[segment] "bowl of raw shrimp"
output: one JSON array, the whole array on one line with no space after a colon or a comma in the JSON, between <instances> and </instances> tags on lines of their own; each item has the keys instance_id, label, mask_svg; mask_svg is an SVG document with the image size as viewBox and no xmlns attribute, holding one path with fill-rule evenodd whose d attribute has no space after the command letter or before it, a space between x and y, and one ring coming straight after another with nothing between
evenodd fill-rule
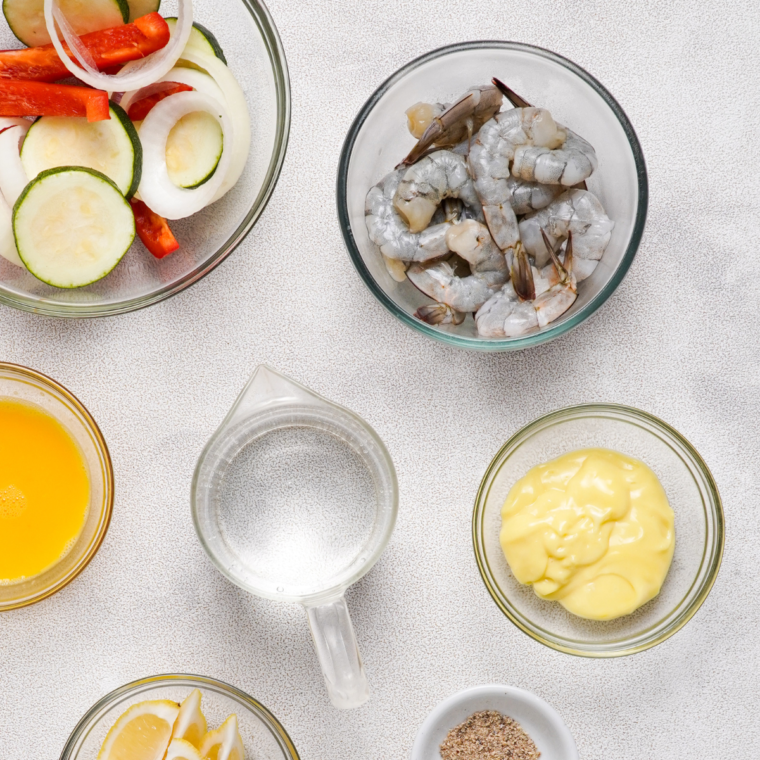
<instances>
[{"instance_id":1,"label":"bowl of raw shrimp","mask_svg":"<svg viewBox=\"0 0 760 760\"><path fill-rule=\"evenodd\" d=\"M372 294L400 321L431 338L457 347L485 351L517 350L547 342L580 325L607 301L630 268L644 232L648 201L647 173L641 146L627 115L603 85L571 61L541 48L515 42L479 41L457 44L434 50L402 67L373 93L354 121L343 145L337 181L337 200L340 225L351 260Z\"/></svg>"}]
</instances>

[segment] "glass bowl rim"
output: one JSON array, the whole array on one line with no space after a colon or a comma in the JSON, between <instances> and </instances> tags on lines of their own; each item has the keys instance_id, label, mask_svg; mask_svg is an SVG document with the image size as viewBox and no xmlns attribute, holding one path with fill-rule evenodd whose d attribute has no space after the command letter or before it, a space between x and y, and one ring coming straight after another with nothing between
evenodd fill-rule
<instances>
[{"instance_id":1,"label":"glass bowl rim","mask_svg":"<svg viewBox=\"0 0 760 760\"><path fill-rule=\"evenodd\" d=\"M252 710L268 727L280 741L281 745L288 751L291 760L300 760L300 756L288 733L273 713L261 703L240 689L218 679L192 674L168 673L142 678L128 683L113 690L98 700L81 718L67 740L61 753L59 760L69 760L76 744L84 733L92 728L99 719L99 713L109 706L118 698L136 691L144 686L161 686L175 682L188 681L200 688L207 686L212 686L246 703Z\"/></svg>"},{"instance_id":2,"label":"glass bowl rim","mask_svg":"<svg viewBox=\"0 0 760 760\"><path fill-rule=\"evenodd\" d=\"M561 408L543 415L522 427L502 445L489 464L480 483L474 505L472 523L472 542L478 571L489 594L503 614L519 629L541 644L561 652L575 656L600 659L626 656L642 652L663 642L683 628L699 610L715 584L723 558L725 539L725 516L719 490L710 469L694 446L677 430L657 416L631 406L613 403L586 403ZM508 455L539 431L550 425L587 416L597 417L606 412L615 414L628 423L642 421L657 428L679 444L695 465L708 496L706 510L712 517L714 534L711 545L708 533L704 554L707 558L700 566L700 573L692 584L700 577L702 566L706 569L697 592L682 612L666 628L634 645L625 645L626 639L619 639L620 646L613 649L595 649L593 644L587 647L569 646L567 638L551 639L527 624L513 612L510 604L503 602L498 591L494 589L485 567L487 563L479 537L479 524L483 516L487 492L493 479Z\"/></svg>"},{"instance_id":3,"label":"glass bowl rim","mask_svg":"<svg viewBox=\"0 0 760 760\"><path fill-rule=\"evenodd\" d=\"M99 550L108 532L111 522L115 493L113 464L106 441L97 423L83 403L68 389L52 378L38 371L21 365L0 361L0 374L4 371L19 374L48 387L68 400L84 419L93 437L95 446L103 459L104 467L104 486L105 502L102 511L99 529L86 553L82 555L78 564L70 573L34 596L15 602L0 605L0 613L29 606L38 603L63 589L79 576L90 563Z\"/></svg>"},{"instance_id":4,"label":"glass bowl rim","mask_svg":"<svg viewBox=\"0 0 760 760\"><path fill-rule=\"evenodd\" d=\"M646 222L649 195L646 165L640 142L628 117L617 101L598 80L582 68L568 59L545 48L512 41L482 40L457 43L441 47L419 56L397 70L378 87L361 108L350 127L341 150L336 187L338 217L342 235L352 263L369 290L386 309L404 324L440 342L466 349L488 352L518 350L542 344L568 332L586 320L602 306L617 288L629 270L641 242ZM631 236L618 268L608 282L588 302L569 318L554 326L522 337L499 339L474 338L441 331L417 319L399 307L377 282L365 264L354 238L349 217L347 193L348 173L356 140L368 116L388 90L412 71L428 62L452 53L487 48L496 48L520 51L543 57L566 68L591 87L602 99L614 114L624 131L633 155L638 185L637 212Z\"/></svg>"},{"instance_id":5,"label":"glass bowl rim","mask_svg":"<svg viewBox=\"0 0 760 760\"><path fill-rule=\"evenodd\" d=\"M203 279L234 252L249 234L268 205L280 176L288 146L291 121L291 90L288 66L283 45L271 14L263 0L239 0L249 12L259 30L271 64L275 84L277 121L273 152L260 190L242 221L219 249L200 266L195 268L177 281L165 285L150 293L107 304L96 305L55 303L47 299L7 293L0 284L0 304L28 312L50 317L75 319L108 317L124 314L146 308L174 296Z\"/></svg>"}]
</instances>

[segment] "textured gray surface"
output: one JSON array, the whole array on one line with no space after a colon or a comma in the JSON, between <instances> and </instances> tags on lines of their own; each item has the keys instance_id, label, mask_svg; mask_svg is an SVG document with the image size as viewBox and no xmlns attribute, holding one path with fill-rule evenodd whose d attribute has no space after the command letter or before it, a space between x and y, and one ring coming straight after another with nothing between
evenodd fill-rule
<instances>
[{"instance_id":1,"label":"textured gray surface","mask_svg":"<svg viewBox=\"0 0 760 760\"><path fill-rule=\"evenodd\" d=\"M169 302L129 316L94 322L59 322L1 309L0 357L48 372L80 396L102 426L116 465L117 495L111 532L89 569L67 589L37 606L0 616L0 758L53 760L82 713L105 692L131 679L168 670L196 672L227 680L262 700L283 721L305 760L406 758L418 725L439 700L463 687L495 681L528 688L551 702L568 722L585 760L715 757L751 760L760 753L757 560L758 443L757 274L760 197L758 5L746 0L725 7L675 0L640 3L572 1L495 3L490 0L337 0L305 3L271 0L291 66L294 114L291 144L280 183L265 215L240 250L204 281ZM433 343L401 326L372 299L345 254L334 210L334 180L339 151L350 121L373 89L400 65L435 46L473 38L515 39L551 48L591 71L617 97L638 131L648 163L651 194L649 221L640 253L618 292L590 322L548 346L516 355L483 356L459 352ZM729 532L722 572L708 601L684 630L654 650L618 661L591 662L548 651L513 628L490 600L477 573L470 542L471 508L479 481L494 452L517 427L558 406L591 400L622 401L661 416L691 439L713 470L724 499ZM398 468L401 496L398 528L382 561L349 595L374 699L356 712L340 713L328 704L301 609L252 599L220 577L203 554L190 523L188 493L195 458L256 365L264 360L365 417L385 440Z\"/></svg>"}]
</instances>

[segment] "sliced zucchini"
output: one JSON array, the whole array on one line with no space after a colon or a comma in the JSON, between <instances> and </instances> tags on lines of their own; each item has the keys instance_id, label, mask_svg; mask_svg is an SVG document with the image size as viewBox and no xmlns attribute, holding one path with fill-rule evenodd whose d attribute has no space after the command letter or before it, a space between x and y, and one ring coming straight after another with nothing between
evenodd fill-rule
<instances>
[{"instance_id":1,"label":"sliced zucchini","mask_svg":"<svg viewBox=\"0 0 760 760\"><path fill-rule=\"evenodd\" d=\"M142 147L134 125L120 106L111 103L110 110L111 119L92 123L84 117L42 117L34 123L27 134L22 147L21 158L27 176L31 179L50 169L63 166L80 166L93 169L107 175L127 198L131 198L139 185L142 168Z\"/></svg>"},{"instance_id":2,"label":"sliced zucchini","mask_svg":"<svg viewBox=\"0 0 760 760\"><path fill-rule=\"evenodd\" d=\"M116 27L128 22L129 18L129 7L126 0L59 0L59 6L77 34L84 34L95 31ZM3 12L11 30L20 41L30 47L49 44L51 40L44 19L44 0L3 0Z\"/></svg>"},{"instance_id":3,"label":"sliced zucchini","mask_svg":"<svg viewBox=\"0 0 760 760\"><path fill-rule=\"evenodd\" d=\"M111 272L131 246L135 236L135 221L131 206L113 182L102 173L81 167L59 167L42 173L29 184L16 203L13 213L13 229L19 256L28 270L41 281L58 288L77 288L96 282Z\"/></svg>"},{"instance_id":4,"label":"sliced zucchini","mask_svg":"<svg viewBox=\"0 0 760 760\"><path fill-rule=\"evenodd\" d=\"M214 56L227 65L227 61L222 48L214 34L198 22L194 22L192 31L186 47L193 49L201 53ZM177 23L177 18L171 17L165 19L172 33Z\"/></svg>"},{"instance_id":5,"label":"sliced zucchini","mask_svg":"<svg viewBox=\"0 0 760 760\"><path fill-rule=\"evenodd\" d=\"M129 8L129 21L131 22L136 19L157 11L159 10L161 0L127 0Z\"/></svg>"},{"instance_id":6,"label":"sliced zucchini","mask_svg":"<svg viewBox=\"0 0 760 760\"><path fill-rule=\"evenodd\" d=\"M185 188L195 188L207 182L214 174L223 152L223 134L219 121L208 113L201 111L188 114L178 121L169 134L166 146L166 160L169 177L175 185Z\"/></svg>"}]
</instances>

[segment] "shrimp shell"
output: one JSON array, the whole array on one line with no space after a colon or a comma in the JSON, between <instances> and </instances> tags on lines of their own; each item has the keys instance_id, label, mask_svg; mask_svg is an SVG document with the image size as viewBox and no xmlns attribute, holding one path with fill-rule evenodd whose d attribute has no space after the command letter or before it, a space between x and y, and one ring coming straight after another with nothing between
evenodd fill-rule
<instances>
[{"instance_id":1,"label":"shrimp shell","mask_svg":"<svg viewBox=\"0 0 760 760\"><path fill-rule=\"evenodd\" d=\"M545 208L523 219L519 225L520 236L527 252L534 257L537 266L542 266L548 262L550 257L543 240L541 232L545 231L552 245L556 249L558 241L562 241L572 231L576 279L581 281L590 275L603 255L608 244L615 224L606 214L601 203L591 191L573 189L565 192Z\"/></svg>"},{"instance_id":2,"label":"shrimp shell","mask_svg":"<svg viewBox=\"0 0 760 760\"><path fill-rule=\"evenodd\" d=\"M396 191L393 201L397 211L408 225L410 233L419 233L426 229L440 203L447 198L459 198L468 207L480 213L481 205L468 172L466 161L462 156L449 151L437 151L422 159L405 171Z\"/></svg>"}]
</instances>

